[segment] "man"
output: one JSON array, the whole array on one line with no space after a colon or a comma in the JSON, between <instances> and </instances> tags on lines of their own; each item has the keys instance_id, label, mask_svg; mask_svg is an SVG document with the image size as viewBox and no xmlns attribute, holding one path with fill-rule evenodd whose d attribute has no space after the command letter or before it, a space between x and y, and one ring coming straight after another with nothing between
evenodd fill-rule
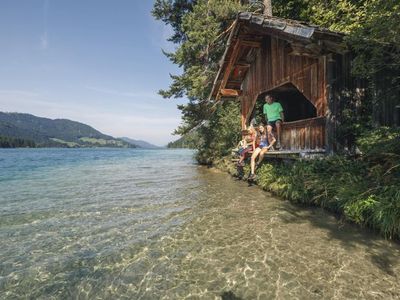
<instances>
[{"instance_id":1,"label":"man","mask_svg":"<svg viewBox=\"0 0 400 300\"><path fill-rule=\"evenodd\" d=\"M272 132L273 128L276 128L277 134L277 139L276 148L281 148L280 140L281 134L281 126L284 121L284 116L283 109L280 103L279 102L275 102L273 96L269 95L265 95L265 100L266 102L263 107L263 112L265 115L265 119L267 123L267 127L268 137L269 140L273 140L273 136Z\"/></svg>"}]
</instances>

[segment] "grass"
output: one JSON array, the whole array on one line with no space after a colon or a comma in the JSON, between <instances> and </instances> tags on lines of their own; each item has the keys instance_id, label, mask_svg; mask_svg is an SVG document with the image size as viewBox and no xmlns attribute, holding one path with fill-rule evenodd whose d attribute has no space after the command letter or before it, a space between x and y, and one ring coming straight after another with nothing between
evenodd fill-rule
<instances>
[{"instance_id":1,"label":"grass","mask_svg":"<svg viewBox=\"0 0 400 300\"><path fill-rule=\"evenodd\" d=\"M123 143L119 141L113 140L98 139L96 138L83 137L79 139L79 140L85 143L90 144L104 146L108 145L112 146L116 145L119 146L123 146Z\"/></svg>"},{"instance_id":2,"label":"grass","mask_svg":"<svg viewBox=\"0 0 400 300\"><path fill-rule=\"evenodd\" d=\"M68 147L72 147L70 148L77 147L80 145L78 143L65 141L65 140L54 138L50 138L50 140L51 140L58 143L66 145Z\"/></svg>"}]
</instances>

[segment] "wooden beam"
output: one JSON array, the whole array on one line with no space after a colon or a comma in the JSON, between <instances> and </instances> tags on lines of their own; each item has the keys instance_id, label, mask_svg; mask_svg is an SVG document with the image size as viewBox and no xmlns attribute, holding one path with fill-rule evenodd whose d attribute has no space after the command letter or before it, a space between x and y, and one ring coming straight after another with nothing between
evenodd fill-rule
<instances>
[{"instance_id":1,"label":"wooden beam","mask_svg":"<svg viewBox=\"0 0 400 300\"><path fill-rule=\"evenodd\" d=\"M259 42L246 40L242 40L241 43L244 46L246 46L254 48L259 48L261 47L261 43Z\"/></svg>"},{"instance_id":2,"label":"wooden beam","mask_svg":"<svg viewBox=\"0 0 400 300\"><path fill-rule=\"evenodd\" d=\"M300 56L317 57L321 55L322 48L321 46L314 43L306 44L306 45L299 43L291 43L290 46L292 50L289 54L290 55L294 55L294 56L298 55Z\"/></svg>"},{"instance_id":3,"label":"wooden beam","mask_svg":"<svg viewBox=\"0 0 400 300\"><path fill-rule=\"evenodd\" d=\"M215 100L219 100L221 96L221 90L224 89L229 78L233 67L239 53L240 48L241 44L241 40L239 39L238 39L233 47L232 53L229 59L229 61L227 65L221 82L219 92L216 98L218 98Z\"/></svg>"},{"instance_id":4,"label":"wooden beam","mask_svg":"<svg viewBox=\"0 0 400 300\"><path fill-rule=\"evenodd\" d=\"M221 89L220 92L221 96L226 97L238 97L241 93L242 91L241 90L229 89Z\"/></svg>"},{"instance_id":5,"label":"wooden beam","mask_svg":"<svg viewBox=\"0 0 400 300\"><path fill-rule=\"evenodd\" d=\"M236 63L235 66L235 67L244 68L250 68L251 64L244 62L240 62L240 61Z\"/></svg>"}]
</instances>

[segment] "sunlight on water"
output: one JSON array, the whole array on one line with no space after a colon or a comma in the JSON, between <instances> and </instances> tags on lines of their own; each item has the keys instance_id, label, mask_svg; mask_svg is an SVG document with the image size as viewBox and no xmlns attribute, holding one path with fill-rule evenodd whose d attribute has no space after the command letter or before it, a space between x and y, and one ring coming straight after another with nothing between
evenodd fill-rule
<instances>
[{"instance_id":1,"label":"sunlight on water","mask_svg":"<svg viewBox=\"0 0 400 300\"><path fill-rule=\"evenodd\" d=\"M187 297L207 299L221 298L238 299L302 298L307 299L334 298L400 298L400 247L354 227L341 224L333 217L319 210L302 209L270 196L256 187L248 187L244 182L237 182L225 174L195 165L192 157L193 152L186 150L82 149L22 149L18 150L0 150L0 298L9 299L21 298L44 299L58 298L103 299L129 298L134 299L179 299Z\"/></svg>"}]
</instances>

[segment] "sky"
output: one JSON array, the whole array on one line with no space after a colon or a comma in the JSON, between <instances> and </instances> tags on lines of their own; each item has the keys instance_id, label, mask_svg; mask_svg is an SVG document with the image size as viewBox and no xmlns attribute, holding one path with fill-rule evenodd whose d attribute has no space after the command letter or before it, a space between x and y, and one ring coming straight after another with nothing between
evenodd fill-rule
<instances>
[{"instance_id":1,"label":"sky","mask_svg":"<svg viewBox=\"0 0 400 300\"><path fill-rule=\"evenodd\" d=\"M169 74L180 74L179 68L171 63L162 53L162 49L169 51L173 50L175 46L165 40L172 34L171 29L152 17L151 12L154 1L147 0L0 0L0 111L28 113L43 117L69 119L87 124L104 133L117 137L125 136L135 139L142 139L160 146L178 138L170 134L180 124L180 112L176 106L187 101L183 99L164 99L157 94L158 89L168 88L170 81Z\"/></svg>"}]
</instances>

